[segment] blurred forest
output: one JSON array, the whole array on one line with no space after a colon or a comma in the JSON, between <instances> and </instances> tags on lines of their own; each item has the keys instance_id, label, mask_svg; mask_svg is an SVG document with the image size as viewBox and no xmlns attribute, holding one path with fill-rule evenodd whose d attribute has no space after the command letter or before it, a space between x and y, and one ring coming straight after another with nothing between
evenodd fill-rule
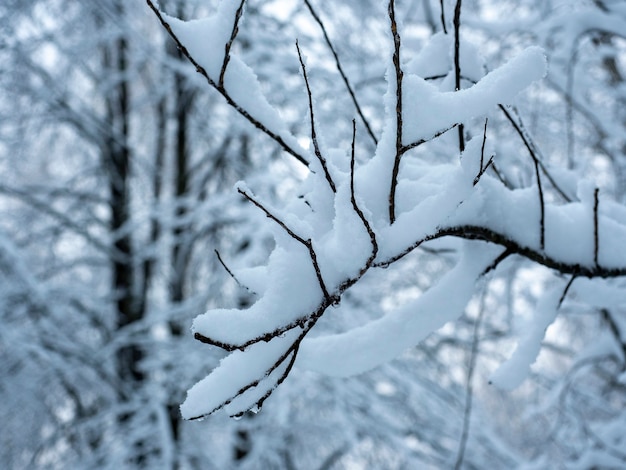
<instances>
[{"instance_id":1,"label":"blurred forest","mask_svg":"<svg viewBox=\"0 0 626 470\"><path fill-rule=\"evenodd\" d=\"M393 361L351 378L331 378L295 367L258 413L247 412L238 420L219 412L201 421L183 421L178 410L188 388L215 368L226 353L195 340L189 330L194 317L215 307L248 308L256 298L230 275L230 268L260 265L275 244L267 217L232 187L242 179L269 205L278 207L296 198L308 167L254 126L209 85L181 53L145 2L122 0L83 2L3 0L0 6L0 468L326 469L483 468L625 468L626 464L626 301L615 295L626 288L622 276L605 281L606 292L590 282L567 294L570 276L513 255L477 283L474 295L461 318L443 327ZM436 34L461 34L463 52L481 57L485 72L496 68L530 45L544 48L550 72L518 96L514 107L495 107L489 116L459 125L461 135L488 136L497 156L487 172L511 189L530 187L536 175L528 150L559 183L544 188L546 202L588 197L575 186L583 180L615 205L615 219L626 220L626 6L623 0L400 0L395 6L407 62ZM265 94L303 148L311 145L308 97L295 40L306 57L308 80L314 100L318 138L324 148L349 148L353 117L357 123L357 164L372 156L384 125L384 101L393 46L386 1L248 0L232 50L254 69ZM343 294L340 310L328 312L320 329L331 332L372 318L430 289L459 258L457 242L441 239L419 247L388 270L379 270ZM540 352L525 381L512 391L490 385L492 374L511 355L546 293L566 285L555 321L547 329ZM217 8L215 0L160 0L159 9L184 20L208 16ZM454 129L417 151L426 160L459 159L459 134ZM460 88L468 88L476 78L464 76Z\"/></svg>"}]
</instances>

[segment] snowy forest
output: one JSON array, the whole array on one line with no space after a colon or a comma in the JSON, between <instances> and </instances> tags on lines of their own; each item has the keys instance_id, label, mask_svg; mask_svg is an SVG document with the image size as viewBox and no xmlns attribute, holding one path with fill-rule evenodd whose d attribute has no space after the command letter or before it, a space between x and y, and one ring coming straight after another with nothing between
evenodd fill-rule
<instances>
[{"instance_id":1,"label":"snowy forest","mask_svg":"<svg viewBox=\"0 0 626 470\"><path fill-rule=\"evenodd\" d=\"M0 12L0 468L7 469L457 469L626 469L626 1L622 0L157 0L106 0L87 2L2 0Z\"/></svg>"}]
</instances>

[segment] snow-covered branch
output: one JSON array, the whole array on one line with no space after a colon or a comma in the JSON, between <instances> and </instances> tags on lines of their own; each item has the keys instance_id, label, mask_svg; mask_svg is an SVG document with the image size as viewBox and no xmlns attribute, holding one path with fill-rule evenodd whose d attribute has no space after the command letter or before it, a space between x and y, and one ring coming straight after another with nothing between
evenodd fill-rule
<instances>
[{"instance_id":1,"label":"snow-covered branch","mask_svg":"<svg viewBox=\"0 0 626 470\"><path fill-rule=\"evenodd\" d=\"M242 22L242 3L222 1L214 17L186 22L166 16L147 0L182 52L217 91L254 126L277 142L285 151L308 165L310 171L301 188L302 197L281 208L271 208L241 184L237 190L273 222L276 245L265 266L234 273L238 280L260 296L248 309L213 309L195 318L193 329L196 339L231 352L209 376L193 387L181 409L185 419L201 418L223 407L233 417L259 408L274 389L284 381L294 366L336 376L357 374L389 361L462 313L473 295L476 281L510 255L517 255L566 275L591 278L608 278L626 275L626 208L601 197L596 189L583 181L572 189L548 172L534 144L508 106L517 95L546 74L547 64L541 48L529 47L500 67L485 74L477 56L460 58L459 40L460 0L455 11L454 36L439 33L410 61L404 61L401 28L393 0L388 3L390 54L380 60L387 65L387 93L379 98L385 109L384 129L373 154L356 165L356 126L353 120L350 148L320 152L311 86L298 44L297 51L306 89L314 157L301 149L276 110L265 99L252 68L233 53L232 43ZM420 297L377 319L338 334L309 338L309 334L330 306L338 304L345 293L371 271L390 267L419 247L445 237L460 238L458 264ZM504 185L493 168L501 162L487 135L486 117L500 107L531 156L527 166L535 181L516 189ZM514 368L538 350L543 334L562 302L555 290L542 305L542 316L509 366ZM460 146L450 147L447 161L429 162L416 149L446 137L447 130L459 128ZM467 67L474 83L466 89L460 86ZM555 202L545 194L554 189L565 203ZM469 131L475 122L485 123L472 139ZM545 173L552 187L541 184ZM323 25L307 2L316 22Z\"/></svg>"}]
</instances>

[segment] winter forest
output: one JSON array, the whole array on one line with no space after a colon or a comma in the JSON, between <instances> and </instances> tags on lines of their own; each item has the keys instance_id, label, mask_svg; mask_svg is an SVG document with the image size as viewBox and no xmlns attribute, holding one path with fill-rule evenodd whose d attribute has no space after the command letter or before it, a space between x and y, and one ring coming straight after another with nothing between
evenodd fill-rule
<instances>
[{"instance_id":1,"label":"winter forest","mask_svg":"<svg viewBox=\"0 0 626 470\"><path fill-rule=\"evenodd\" d=\"M559 469L626 469L626 1L622 0L176 0L108 0L85 2L2 0L0 12L0 469L89 469Z\"/></svg>"}]
</instances>

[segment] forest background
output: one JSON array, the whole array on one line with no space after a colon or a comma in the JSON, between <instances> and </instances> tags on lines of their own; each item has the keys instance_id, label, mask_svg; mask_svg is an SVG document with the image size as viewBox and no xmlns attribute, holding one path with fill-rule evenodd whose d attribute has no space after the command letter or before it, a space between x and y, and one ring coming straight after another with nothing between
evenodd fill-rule
<instances>
[{"instance_id":1,"label":"forest background","mask_svg":"<svg viewBox=\"0 0 626 470\"><path fill-rule=\"evenodd\" d=\"M0 6L0 418L0 468L265 468L310 469L353 468L615 468L626 466L626 294L623 278L626 271L626 1L473 0L353 1L346 2L161 0L155 13L144 1L63 2L55 0L4 0ZM400 319L395 328L383 319Z\"/></svg>"}]
</instances>

